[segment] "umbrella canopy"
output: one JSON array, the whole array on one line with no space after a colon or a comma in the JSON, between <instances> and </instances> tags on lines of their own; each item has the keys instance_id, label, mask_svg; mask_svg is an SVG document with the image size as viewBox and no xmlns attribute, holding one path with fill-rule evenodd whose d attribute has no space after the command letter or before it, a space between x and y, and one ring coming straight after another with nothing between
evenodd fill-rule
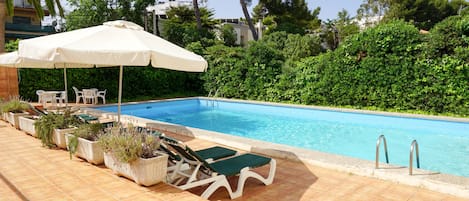
<instances>
[{"instance_id":1,"label":"umbrella canopy","mask_svg":"<svg viewBox=\"0 0 469 201\"><path fill-rule=\"evenodd\" d=\"M67 97L67 83L66 68L91 68L96 67L96 65L88 64L65 63L57 63L49 61L44 61L32 59L25 58L19 56L17 51L12 52L0 54L0 67L23 68L48 68L52 69L57 68L64 68L64 90ZM65 101L67 107L68 101L66 96Z\"/></svg>"},{"instance_id":2,"label":"umbrella canopy","mask_svg":"<svg viewBox=\"0 0 469 201\"><path fill-rule=\"evenodd\" d=\"M207 67L207 63L202 57L150 33L144 31L142 27L131 22L119 20L104 23L103 25L40 37L19 41L19 56L30 59L55 62L56 63L72 63L89 64L110 66L147 66L151 63L153 67L163 68L182 71L197 72L203 72Z\"/></svg>"},{"instance_id":3,"label":"umbrella canopy","mask_svg":"<svg viewBox=\"0 0 469 201\"><path fill-rule=\"evenodd\" d=\"M50 69L59 68L91 68L95 67L95 65L89 64L85 64L63 63L57 63L49 61L45 61L30 59L22 57L19 56L17 51L13 51L15 52L12 52L0 54L0 67L24 68L52 68Z\"/></svg>"},{"instance_id":4,"label":"umbrella canopy","mask_svg":"<svg viewBox=\"0 0 469 201\"><path fill-rule=\"evenodd\" d=\"M118 120L120 123L120 110L122 91L122 82L123 66L147 66L150 64L154 67L183 71L194 72L204 72L208 66L206 61L200 56L143 30L142 26L126 21L119 20L115 21L106 22L102 25L61 33L29 39L20 41L18 53L19 57L30 60L36 60L55 63L72 64L85 64L96 65L97 67L112 66L120 66L119 82L118 113Z\"/></svg>"}]
</instances>

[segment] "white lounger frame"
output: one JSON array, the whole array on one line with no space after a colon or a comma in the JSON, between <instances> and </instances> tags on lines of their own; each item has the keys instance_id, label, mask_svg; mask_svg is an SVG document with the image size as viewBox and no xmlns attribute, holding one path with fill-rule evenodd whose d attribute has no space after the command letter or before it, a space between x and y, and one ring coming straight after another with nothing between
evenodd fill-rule
<instances>
[{"instance_id":1,"label":"white lounger frame","mask_svg":"<svg viewBox=\"0 0 469 201\"><path fill-rule=\"evenodd\" d=\"M167 182L172 185L183 190L190 189L199 186L210 184L209 186L201 195L202 198L207 199L220 187L225 187L229 193L231 200L242 196L245 183L246 180L251 177L257 179L262 182L266 185L272 184L275 176L276 168L276 159L271 159L270 163L270 167L269 174L266 178L257 173L253 171L249 167L243 168L240 172L239 176L237 189L233 192L231 187L225 175L221 175L217 173L212 173L208 175L200 170L202 163L198 161L189 160L183 157L183 159L177 163L175 169L169 174ZM190 169L182 168L184 164L189 164Z\"/></svg>"}]
</instances>

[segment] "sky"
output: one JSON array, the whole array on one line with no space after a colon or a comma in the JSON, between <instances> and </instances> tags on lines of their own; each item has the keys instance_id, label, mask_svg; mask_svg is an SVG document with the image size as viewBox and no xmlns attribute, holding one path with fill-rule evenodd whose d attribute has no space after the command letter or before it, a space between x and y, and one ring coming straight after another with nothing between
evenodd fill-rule
<instances>
[{"instance_id":1,"label":"sky","mask_svg":"<svg viewBox=\"0 0 469 201\"><path fill-rule=\"evenodd\" d=\"M337 18L337 13L343 9L346 9L349 13L351 17L356 16L356 11L360 5L364 1L360 0L306 0L308 6L311 11L315 9L316 7L320 7L321 9L319 16L320 19L324 20ZM239 1L233 0L207 0L207 8L215 10L215 18L237 18L244 17ZM258 2L258 0L252 0L252 4L249 9L252 14L252 9Z\"/></svg>"}]
</instances>

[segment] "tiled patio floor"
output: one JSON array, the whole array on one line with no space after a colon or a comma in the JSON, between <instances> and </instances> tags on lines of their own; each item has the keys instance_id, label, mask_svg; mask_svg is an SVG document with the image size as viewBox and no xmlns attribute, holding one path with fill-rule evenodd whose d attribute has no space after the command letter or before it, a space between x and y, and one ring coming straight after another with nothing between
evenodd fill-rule
<instances>
[{"instance_id":1,"label":"tiled patio floor","mask_svg":"<svg viewBox=\"0 0 469 201\"><path fill-rule=\"evenodd\" d=\"M52 150L41 147L40 141L0 121L0 201L29 200L125 200L178 200L183 201L204 200L192 193L199 194L205 189L201 188L194 189L189 192L179 190L163 183L150 187L141 187L129 180L113 175L111 171L103 166L94 166L76 158L70 159L67 151L61 150ZM319 200L323 201L332 200L423 200L452 200L456 201L469 200L469 198L460 198L416 187L398 184L373 178L365 177L290 161L277 160L277 173L273 184L269 186L263 186L259 181L248 179L243 197L235 200ZM213 143L197 139L192 139L185 137L178 137L195 149L213 146ZM209 199L214 200L229 200L228 195L224 189L220 189ZM268 167L258 169L262 173L267 173ZM233 186L236 182L236 177L230 180Z\"/></svg>"}]
</instances>

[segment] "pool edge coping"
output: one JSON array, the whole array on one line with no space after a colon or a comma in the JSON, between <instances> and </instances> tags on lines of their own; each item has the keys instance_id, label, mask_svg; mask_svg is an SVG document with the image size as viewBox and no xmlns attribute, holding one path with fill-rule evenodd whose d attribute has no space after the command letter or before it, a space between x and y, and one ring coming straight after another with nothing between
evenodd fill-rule
<instances>
[{"instance_id":1,"label":"pool edge coping","mask_svg":"<svg viewBox=\"0 0 469 201\"><path fill-rule=\"evenodd\" d=\"M151 127L157 127L161 130L171 132L205 140L232 147L242 150L278 158L302 162L321 167L364 176L381 179L398 183L421 187L439 192L467 198L469 198L469 178L465 177L440 173L436 174L430 171L418 169L414 169L415 175L409 176L407 167L394 166L380 163L384 167L379 169L374 169L375 163L371 161L334 154L305 149L263 141L236 136L195 128L174 124L127 115L121 115L121 121L131 123L135 125ZM92 108L81 108L85 113L99 114L107 118L117 120L117 114L112 112L106 112ZM291 107L291 104L275 103L267 103L255 101L224 99L215 99L232 102L240 102L260 104L264 105L283 106ZM128 104L169 101L174 100L201 99L212 99L203 97L185 98L169 99L127 103ZM359 110L349 109L337 108L331 111L353 112L368 114L369 111L364 112ZM297 108L308 108L328 110L331 108L319 106L313 106L293 105ZM438 116L434 116L438 119L429 118L435 120L454 121ZM398 117L416 118L414 114L402 116L398 113ZM378 115L394 116L387 114L390 112L379 112ZM269 149L264 148L269 147Z\"/></svg>"}]
</instances>

